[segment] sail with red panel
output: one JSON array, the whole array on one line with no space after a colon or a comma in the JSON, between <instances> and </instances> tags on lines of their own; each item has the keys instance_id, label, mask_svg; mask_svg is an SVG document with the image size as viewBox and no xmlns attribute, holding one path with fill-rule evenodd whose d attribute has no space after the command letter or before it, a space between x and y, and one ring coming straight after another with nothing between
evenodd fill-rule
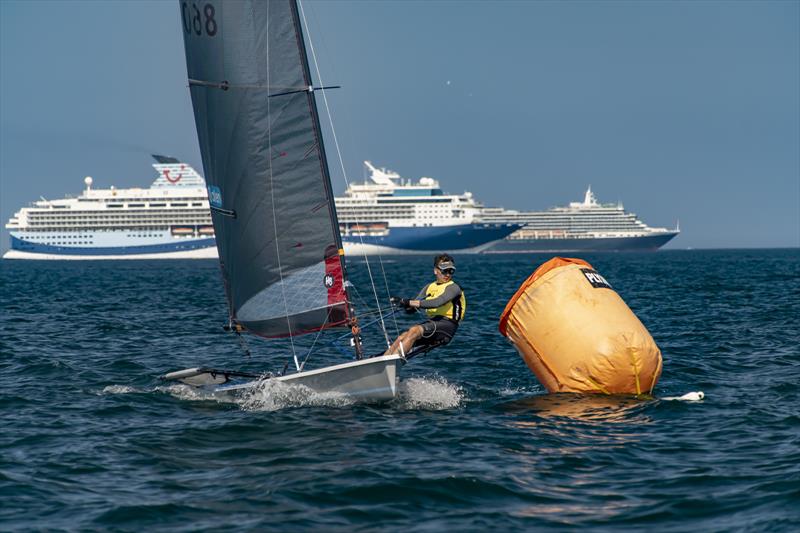
<instances>
[{"instance_id":1,"label":"sail with red panel","mask_svg":"<svg viewBox=\"0 0 800 533\"><path fill-rule=\"evenodd\" d=\"M350 315L341 238L297 4L288 0L224 2L220 0L180 2L190 90L221 265L232 322L257 335L268 337L294 336L348 323Z\"/></svg>"}]
</instances>

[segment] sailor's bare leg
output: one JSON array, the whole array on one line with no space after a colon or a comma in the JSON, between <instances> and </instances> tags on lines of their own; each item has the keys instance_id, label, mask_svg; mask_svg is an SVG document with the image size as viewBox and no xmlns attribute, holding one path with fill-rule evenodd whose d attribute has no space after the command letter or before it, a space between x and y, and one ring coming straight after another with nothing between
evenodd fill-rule
<instances>
[{"instance_id":1,"label":"sailor's bare leg","mask_svg":"<svg viewBox=\"0 0 800 533\"><path fill-rule=\"evenodd\" d=\"M422 337L423 329L420 325L416 325L400 335L385 352L384 355L399 354L407 354L411 349L416 341ZM402 342L402 353L399 349Z\"/></svg>"}]
</instances>

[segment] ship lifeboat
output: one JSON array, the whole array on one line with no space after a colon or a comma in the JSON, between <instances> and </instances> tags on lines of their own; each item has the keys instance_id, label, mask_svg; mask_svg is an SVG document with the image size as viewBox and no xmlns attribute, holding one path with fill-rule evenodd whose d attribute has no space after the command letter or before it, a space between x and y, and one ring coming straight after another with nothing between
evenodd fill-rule
<instances>
[{"instance_id":1,"label":"ship lifeboat","mask_svg":"<svg viewBox=\"0 0 800 533\"><path fill-rule=\"evenodd\" d=\"M520 287L508 303L500 319L499 330L514 344L525 363L549 392L599 393L604 394L651 394L663 370L661 352L649 332L604 277L587 262L580 259L556 257L542 264Z\"/></svg>"},{"instance_id":2,"label":"ship lifeboat","mask_svg":"<svg viewBox=\"0 0 800 533\"><path fill-rule=\"evenodd\" d=\"M213 235L214 233L214 228L209 226L205 226L207 227L202 227L199 229L199 233L203 235Z\"/></svg>"},{"instance_id":3,"label":"ship lifeboat","mask_svg":"<svg viewBox=\"0 0 800 533\"><path fill-rule=\"evenodd\" d=\"M191 235L194 234L194 230L191 228L180 227L176 227L171 230L172 235L179 236Z\"/></svg>"}]
</instances>

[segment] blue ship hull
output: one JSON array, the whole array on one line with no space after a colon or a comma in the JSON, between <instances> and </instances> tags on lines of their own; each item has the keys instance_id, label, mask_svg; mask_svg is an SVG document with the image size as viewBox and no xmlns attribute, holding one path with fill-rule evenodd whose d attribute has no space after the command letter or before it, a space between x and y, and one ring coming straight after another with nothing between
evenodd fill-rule
<instances>
[{"instance_id":1,"label":"blue ship hull","mask_svg":"<svg viewBox=\"0 0 800 533\"><path fill-rule=\"evenodd\" d=\"M197 250L216 246L214 238L205 238L173 243L148 245L101 247L79 247L50 245L22 240L11 235L11 249L29 253L72 256L120 256L167 253Z\"/></svg>"},{"instance_id":2,"label":"blue ship hull","mask_svg":"<svg viewBox=\"0 0 800 533\"><path fill-rule=\"evenodd\" d=\"M402 253L475 250L488 245L493 242L504 238L520 227L516 225L498 224L468 224L466 225L435 227L401 227L391 228L384 236L343 237L344 246L357 246L362 245L378 247L382 253ZM161 244L126 246L63 246L27 241L11 235L11 249L32 254L56 256L84 256L88 258L104 256L129 256L162 254L215 248L215 241L213 237Z\"/></svg>"},{"instance_id":3,"label":"blue ship hull","mask_svg":"<svg viewBox=\"0 0 800 533\"><path fill-rule=\"evenodd\" d=\"M655 251L676 236L678 232L672 232L655 235L628 237L587 238L537 239L506 239L496 243L487 250L488 253L516 253L539 252L608 251Z\"/></svg>"},{"instance_id":4,"label":"blue ship hull","mask_svg":"<svg viewBox=\"0 0 800 533\"><path fill-rule=\"evenodd\" d=\"M428 252L470 250L484 246L490 243L504 238L521 227L513 224L468 224L459 226L395 227L390 228L387 235L379 236L343 236L342 240L345 245L363 245L394 249L400 252Z\"/></svg>"}]
</instances>

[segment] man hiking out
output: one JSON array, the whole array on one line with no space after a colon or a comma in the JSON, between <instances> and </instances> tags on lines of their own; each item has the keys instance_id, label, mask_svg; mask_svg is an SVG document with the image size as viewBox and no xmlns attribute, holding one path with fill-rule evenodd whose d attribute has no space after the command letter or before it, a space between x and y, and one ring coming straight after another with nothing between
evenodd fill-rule
<instances>
[{"instance_id":1,"label":"man hiking out","mask_svg":"<svg viewBox=\"0 0 800 533\"><path fill-rule=\"evenodd\" d=\"M443 346L451 341L465 312L466 302L462 288L452 280L455 270L455 262L449 254L440 254L434 258L434 273L437 279L423 288L414 300L391 297L392 303L403 307L412 312L421 309L425 310L428 320L413 326L398 337L383 355L398 354L405 356L416 346Z\"/></svg>"}]
</instances>

